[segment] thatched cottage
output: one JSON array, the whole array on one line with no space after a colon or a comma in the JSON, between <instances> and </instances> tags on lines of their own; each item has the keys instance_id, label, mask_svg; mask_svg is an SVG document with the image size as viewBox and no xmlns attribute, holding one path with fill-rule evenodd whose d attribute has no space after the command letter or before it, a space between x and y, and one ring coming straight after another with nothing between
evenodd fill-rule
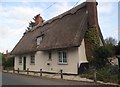
<instances>
[{"instance_id":1,"label":"thatched cottage","mask_svg":"<svg viewBox=\"0 0 120 87\"><path fill-rule=\"evenodd\" d=\"M30 29L23 34L23 36L14 48L11 53L15 56L15 60L14 67L16 69L25 70L28 68L32 71L38 71L41 69L45 72L50 72L54 73L59 71L61 68L63 71L63 73L72 74L78 74L80 70L82 70L89 62L92 57L92 49L95 45L91 43L97 43L97 45L103 45L103 39L98 22L97 9L97 2L85 2L69 10L64 13L53 18L45 22L43 22L42 16L38 15L35 18L35 25ZM89 38L89 37L93 38L93 40Z\"/></svg>"}]
</instances>

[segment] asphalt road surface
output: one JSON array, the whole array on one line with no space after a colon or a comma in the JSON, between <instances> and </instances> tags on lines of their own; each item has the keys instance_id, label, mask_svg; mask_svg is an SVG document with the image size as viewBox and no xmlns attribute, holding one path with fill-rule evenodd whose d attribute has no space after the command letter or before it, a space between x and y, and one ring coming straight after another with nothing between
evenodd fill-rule
<instances>
[{"instance_id":1,"label":"asphalt road surface","mask_svg":"<svg viewBox=\"0 0 120 87\"><path fill-rule=\"evenodd\" d=\"M50 85L48 86L53 85L65 85L60 87L70 87L70 85L73 87L118 87L119 86L114 86L106 85L108 86L104 85L100 85L98 86L98 84L96 85L93 83L83 82L75 81L71 81L59 79L54 79L42 77L37 77L29 76L14 74L6 73L2 73L2 84L3 86L1 87L20 87L18 86L22 87L19 85L24 85L24 87L27 87L27 85L31 87L34 87L29 85L34 85L35 86L36 85L38 87L37 85ZM10 86L11 85L13 86ZM75 86L72 86L73 85Z\"/></svg>"},{"instance_id":2,"label":"asphalt road surface","mask_svg":"<svg viewBox=\"0 0 120 87\"><path fill-rule=\"evenodd\" d=\"M2 76L2 84L5 85L94 85L94 83L82 82L74 81L70 81L58 79L54 79L37 77L28 76L13 74L3 73Z\"/></svg>"}]
</instances>

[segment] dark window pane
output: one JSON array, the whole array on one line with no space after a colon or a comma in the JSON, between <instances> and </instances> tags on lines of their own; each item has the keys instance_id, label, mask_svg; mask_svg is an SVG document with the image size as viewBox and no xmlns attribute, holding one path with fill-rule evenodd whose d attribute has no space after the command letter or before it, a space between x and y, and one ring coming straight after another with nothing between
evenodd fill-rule
<instances>
[{"instance_id":1,"label":"dark window pane","mask_svg":"<svg viewBox=\"0 0 120 87\"><path fill-rule=\"evenodd\" d=\"M49 60L53 59L52 58L52 54L50 50L49 55Z\"/></svg>"}]
</instances>

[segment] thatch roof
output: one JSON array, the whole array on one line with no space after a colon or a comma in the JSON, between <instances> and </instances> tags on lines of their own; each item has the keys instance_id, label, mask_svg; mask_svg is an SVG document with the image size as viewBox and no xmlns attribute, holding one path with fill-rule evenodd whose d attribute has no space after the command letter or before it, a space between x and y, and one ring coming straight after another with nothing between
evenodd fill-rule
<instances>
[{"instance_id":1,"label":"thatch roof","mask_svg":"<svg viewBox=\"0 0 120 87\"><path fill-rule=\"evenodd\" d=\"M47 21L41 26L38 25L28 32L26 32L18 43L15 47L12 52L12 54L23 54L37 51L38 50L44 50L61 49L71 47L76 47L81 45L81 42L84 37L86 30L87 32L88 26L88 17L87 19L88 13L86 11L87 7L85 2L76 7L62 14ZM37 42L36 38L42 34L43 35L44 35L43 39L39 47L37 47Z\"/></svg>"}]
</instances>

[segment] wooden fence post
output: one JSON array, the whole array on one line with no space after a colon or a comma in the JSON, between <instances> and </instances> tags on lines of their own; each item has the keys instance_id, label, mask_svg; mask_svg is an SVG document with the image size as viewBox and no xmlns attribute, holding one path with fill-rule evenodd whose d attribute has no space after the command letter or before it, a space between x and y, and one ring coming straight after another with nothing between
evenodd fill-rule
<instances>
[{"instance_id":1,"label":"wooden fence post","mask_svg":"<svg viewBox=\"0 0 120 87\"><path fill-rule=\"evenodd\" d=\"M18 69L18 75L19 73L19 67Z\"/></svg>"},{"instance_id":2,"label":"wooden fence post","mask_svg":"<svg viewBox=\"0 0 120 87\"><path fill-rule=\"evenodd\" d=\"M27 68L27 75L29 75L29 68Z\"/></svg>"},{"instance_id":3,"label":"wooden fence post","mask_svg":"<svg viewBox=\"0 0 120 87\"><path fill-rule=\"evenodd\" d=\"M42 69L40 69L40 76L42 76Z\"/></svg>"},{"instance_id":4,"label":"wooden fence post","mask_svg":"<svg viewBox=\"0 0 120 87\"><path fill-rule=\"evenodd\" d=\"M97 83L96 72L95 68L93 71L94 77L94 82Z\"/></svg>"},{"instance_id":5,"label":"wooden fence post","mask_svg":"<svg viewBox=\"0 0 120 87\"><path fill-rule=\"evenodd\" d=\"M61 79L63 79L63 70L61 69L60 71Z\"/></svg>"}]
</instances>

